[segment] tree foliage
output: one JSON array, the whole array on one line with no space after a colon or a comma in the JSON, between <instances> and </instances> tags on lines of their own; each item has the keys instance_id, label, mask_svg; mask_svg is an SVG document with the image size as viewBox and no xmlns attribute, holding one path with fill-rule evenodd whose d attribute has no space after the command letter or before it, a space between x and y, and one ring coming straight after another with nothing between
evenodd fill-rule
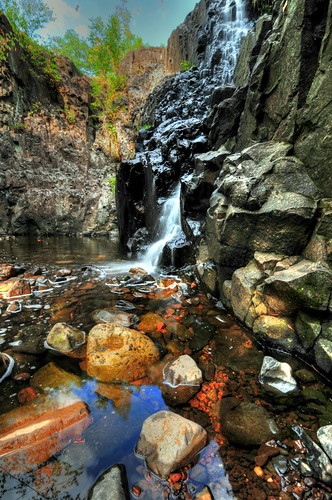
<instances>
[{"instance_id":1,"label":"tree foliage","mask_svg":"<svg viewBox=\"0 0 332 500\"><path fill-rule=\"evenodd\" d=\"M38 38L37 31L45 26L50 21L54 20L52 9L42 0L0 0L0 8L5 14L14 28L23 32L28 36L32 38Z\"/></svg>"}]
</instances>

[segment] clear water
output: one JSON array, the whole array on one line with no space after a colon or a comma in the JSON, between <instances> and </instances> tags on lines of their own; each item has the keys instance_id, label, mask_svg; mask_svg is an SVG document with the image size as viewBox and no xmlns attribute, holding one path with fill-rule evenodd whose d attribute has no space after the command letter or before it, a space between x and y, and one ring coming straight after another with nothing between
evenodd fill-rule
<instances>
[{"instance_id":1,"label":"clear water","mask_svg":"<svg viewBox=\"0 0 332 500\"><path fill-rule=\"evenodd\" d=\"M95 481L103 472L116 463L123 463L126 467L130 491L133 486L141 487L141 498L147 500L172 499L189 499L206 484L210 487L216 500L251 498L250 486L262 489L272 496L276 493L265 479L258 478L254 472L254 453L228 444L217 427L215 417L218 405L213 384L221 380L228 380L223 390L225 395L253 401L267 407L285 433L286 439L290 440L287 430L295 421L313 433L325 418L332 392L314 374L311 382L301 385L301 391L307 387L321 394L326 403L300 398L301 403L273 404L259 386L258 377L263 355L248 334L235 323L211 300L193 286L192 277L170 278L167 282L156 275L146 281L125 271L132 264L122 260L117 250L112 254L117 260L113 263L104 257L109 240L70 239L64 238L54 240L55 245L52 250L51 239L46 239L43 244L24 238L17 238L10 241L6 251L2 248L0 261L21 263L28 271L34 266L44 267L43 277L54 284L45 291L19 300L21 308L20 312L8 313L6 307L10 301L1 300L0 332L1 350L11 353L16 362L13 375L19 372L34 373L45 364L51 362L80 378L80 385L72 387L71 393L84 401L89 407L93 421L78 439L74 440L48 460L38 465L31 471L13 476L0 458L0 498L5 500L32 499L51 499L84 500ZM95 324L90 313L101 308L112 308L116 311L130 311L139 316L151 311L194 330L194 339L180 342L174 334L169 344L159 336L159 342L175 353L190 352L197 363L213 364L216 368L215 375L203 382L202 398L174 410L187 418L201 423L208 431L210 442L197 459L197 463L188 471L188 478L182 482L179 497L171 492L171 485L152 477L142 460L135 456L134 449L144 420L150 415L166 407L158 384L145 379L138 384L105 384L100 388L97 381L87 376L79 361L49 350L36 354L23 354L16 342L18 332L23 329L27 332L33 324L43 327L42 338L46 338L47 333L55 322L64 321L87 332ZM19 406L17 395L22 388L29 387L29 381L20 384L8 376L1 384L0 399L0 413L5 413ZM55 282L54 272L64 267L72 266L73 272L67 281ZM51 390L54 399L62 396L63 388ZM12 456L12 468L20 467L19 458ZM295 371L302 366L294 360L288 360ZM36 338L27 336L25 342L33 344ZM122 273L116 277L117 265L121 267ZM277 473L269 472L271 477L277 479ZM70 259L74 264L60 264ZM328 498L324 492L318 498ZM131 490L131 498L136 498Z\"/></svg>"}]
</instances>

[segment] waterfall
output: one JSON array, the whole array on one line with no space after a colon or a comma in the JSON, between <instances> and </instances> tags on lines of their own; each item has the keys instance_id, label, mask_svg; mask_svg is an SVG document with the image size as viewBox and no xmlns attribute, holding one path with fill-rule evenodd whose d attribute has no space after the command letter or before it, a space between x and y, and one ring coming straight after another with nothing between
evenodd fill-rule
<instances>
[{"instance_id":1,"label":"waterfall","mask_svg":"<svg viewBox=\"0 0 332 500\"><path fill-rule=\"evenodd\" d=\"M163 203L157 228L156 240L151 245L142 257L142 264L147 270L151 272L158 266L163 249L167 243L173 241L182 234L181 223L180 198L181 186L179 182L178 184L167 200Z\"/></svg>"},{"instance_id":2,"label":"waterfall","mask_svg":"<svg viewBox=\"0 0 332 500\"><path fill-rule=\"evenodd\" d=\"M221 8L222 12L222 21L215 26L214 31L214 36L216 40L220 40L219 45L221 52L221 76L219 73L220 82L224 85L228 85L232 83L232 78L241 44L242 39L246 34L248 30L248 20L246 16L245 0L225 0L224 6Z\"/></svg>"},{"instance_id":3,"label":"waterfall","mask_svg":"<svg viewBox=\"0 0 332 500\"><path fill-rule=\"evenodd\" d=\"M156 269L161 262L166 265L185 263L190 259L190 244L186 242L184 233L191 239L199 235L204 223L204 213L198 213L191 218L188 213L183 214L187 221L183 232L181 228L180 201L180 184L171 194L169 199L165 201L163 187L169 184L171 178L174 183L181 177L186 187L184 194L184 207L191 206L185 203L192 196L199 195L200 180L198 173L194 171L194 154L204 152L208 144L204 122L211 110L211 97L217 87L231 86L234 71L242 39L250 27L245 10L246 0L209 0L206 4L207 10L206 23L200 26L196 35L202 41L198 55L198 66L191 70L176 74L156 91L148 101L143 116L145 122L154 124L150 131L139 134L138 141L140 154L136 159L126 161L119 170L119 194L128 200L123 209L129 209L134 218L139 214L137 221L125 228L127 217L121 217L123 240L130 241L130 249L145 245L140 224L145 223L146 230L145 234L156 234L148 250L141 253L139 264L151 272ZM144 188L147 194L138 196L136 180L141 183L140 179L144 179ZM151 208L155 202L159 208L163 201L162 210L155 209L157 219L160 212L160 220L156 225ZM192 180L192 186L187 188Z\"/></svg>"}]
</instances>

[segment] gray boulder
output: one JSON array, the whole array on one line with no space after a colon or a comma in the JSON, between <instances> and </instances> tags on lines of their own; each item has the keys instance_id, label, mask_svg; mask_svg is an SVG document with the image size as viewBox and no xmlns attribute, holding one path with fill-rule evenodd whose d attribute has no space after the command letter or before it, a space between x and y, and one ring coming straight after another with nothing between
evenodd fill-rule
<instances>
[{"instance_id":1,"label":"gray boulder","mask_svg":"<svg viewBox=\"0 0 332 500\"><path fill-rule=\"evenodd\" d=\"M317 436L320 442L322 447L327 455L329 456L330 460L332 460L332 425L325 425L327 426L320 427L317 431Z\"/></svg>"},{"instance_id":2,"label":"gray boulder","mask_svg":"<svg viewBox=\"0 0 332 500\"><path fill-rule=\"evenodd\" d=\"M124 466L120 465L115 465L109 469L101 475L91 489L89 493L88 499L91 500L127 500L130 498L129 495L126 474Z\"/></svg>"},{"instance_id":3,"label":"gray boulder","mask_svg":"<svg viewBox=\"0 0 332 500\"><path fill-rule=\"evenodd\" d=\"M285 395L293 392L297 390L297 381L293 378L291 366L285 362L280 362L273 358L274 357L266 356L265 355L259 376L259 381L265 390L279 394Z\"/></svg>"},{"instance_id":4,"label":"gray boulder","mask_svg":"<svg viewBox=\"0 0 332 500\"><path fill-rule=\"evenodd\" d=\"M310 437L303 429L300 425L296 425L291 428L301 440L307 451L305 457L301 462L301 471L304 475L309 476L313 475L325 483L332 483L332 464L327 455Z\"/></svg>"},{"instance_id":5,"label":"gray boulder","mask_svg":"<svg viewBox=\"0 0 332 500\"><path fill-rule=\"evenodd\" d=\"M183 355L166 364L163 370L163 379L161 389L163 397L168 404L173 405L183 404L190 400L199 390L203 380L201 371L194 360L189 355Z\"/></svg>"}]
</instances>

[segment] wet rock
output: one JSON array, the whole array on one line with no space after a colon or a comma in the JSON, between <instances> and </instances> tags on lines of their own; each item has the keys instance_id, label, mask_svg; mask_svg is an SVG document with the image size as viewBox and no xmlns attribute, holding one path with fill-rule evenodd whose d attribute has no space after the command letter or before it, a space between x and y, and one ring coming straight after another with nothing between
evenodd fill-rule
<instances>
[{"instance_id":1,"label":"wet rock","mask_svg":"<svg viewBox=\"0 0 332 500\"><path fill-rule=\"evenodd\" d=\"M150 338L134 330L129 329L113 323L106 323L104 324L96 325L89 333L87 349L87 371L90 376L105 382L117 382L138 380L146 375L146 371L149 366L158 359L159 355L158 350Z\"/></svg>"},{"instance_id":2,"label":"wet rock","mask_svg":"<svg viewBox=\"0 0 332 500\"><path fill-rule=\"evenodd\" d=\"M303 368L304 369L297 370L295 373L296 378L302 382L306 383L315 381L316 379L316 378L315 374L307 369Z\"/></svg>"},{"instance_id":3,"label":"wet rock","mask_svg":"<svg viewBox=\"0 0 332 500\"><path fill-rule=\"evenodd\" d=\"M295 332L293 324L290 318L278 317L266 315L261 315L258 319L254 321L253 327L253 331L261 341L275 348L283 348L288 352L292 352L297 348L299 343Z\"/></svg>"},{"instance_id":4,"label":"wet rock","mask_svg":"<svg viewBox=\"0 0 332 500\"><path fill-rule=\"evenodd\" d=\"M279 394L285 395L293 392L297 390L297 384L296 380L292 377L292 369L289 364L284 362L282 363L273 358L274 357L266 356L264 358L262 367L259 376L259 381L265 390Z\"/></svg>"},{"instance_id":5,"label":"wet rock","mask_svg":"<svg viewBox=\"0 0 332 500\"><path fill-rule=\"evenodd\" d=\"M275 294L297 305L298 307L319 310L326 310L328 306L332 284L332 271L318 263L310 262L312 261L301 260L301 261L285 270L276 273L265 281L264 286L264 292L270 294Z\"/></svg>"},{"instance_id":6,"label":"wet rock","mask_svg":"<svg viewBox=\"0 0 332 500\"><path fill-rule=\"evenodd\" d=\"M117 500L129 500L128 485L125 469L123 465L114 465L100 476L90 490L88 498L91 500L106 500L107 498Z\"/></svg>"},{"instance_id":7,"label":"wet rock","mask_svg":"<svg viewBox=\"0 0 332 500\"><path fill-rule=\"evenodd\" d=\"M29 295L31 292L31 288L28 280L25 280L21 278L10 278L10 279L0 284L0 295L5 298L25 295Z\"/></svg>"},{"instance_id":8,"label":"wet rock","mask_svg":"<svg viewBox=\"0 0 332 500\"><path fill-rule=\"evenodd\" d=\"M39 396L30 403L15 409L0 416L0 440L1 444L0 457L1 469L7 473L18 476L36 468L67 445L73 440L80 438L85 429L91 424L88 408L84 402L65 397L56 399L49 397Z\"/></svg>"},{"instance_id":9,"label":"wet rock","mask_svg":"<svg viewBox=\"0 0 332 500\"><path fill-rule=\"evenodd\" d=\"M323 370L324 372L328 374L332 373L332 341L323 338L319 338L315 344L314 348L314 352L315 360L319 368Z\"/></svg>"},{"instance_id":10,"label":"wet rock","mask_svg":"<svg viewBox=\"0 0 332 500\"><path fill-rule=\"evenodd\" d=\"M68 389L72 387L77 387L81 386L81 379L77 376L59 367L55 363L51 362L41 368L32 375L30 382L32 386L40 388L44 390L59 389Z\"/></svg>"},{"instance_id":11,"label":"wet rock","mask_svg":"<svg viewBox=\"0 0 332 500\"><path fill-rule=\"evenodd\" d=\"M270 457L271 457L275 456L279 454L279 449L277 444L276 441L272 440L260 446L255 457L255 462L256 466L262 467L266 464Z\"/></svg>"},{"instance_id":12,"label":"wet rock","mask_svg":"<svg viewBox=\"0 0 332 500\"><path fill-rule=\"evenodd\" d=\"M135 451L140 456L145 458L146 463L153 473L162 479L166 479L170 473L179 469L187 464L194 459L197 454L205 446L207 438L206 431L199 425L169 411L161 411L152 415L144 421L142 429Z\"/></svg>"},{"instance_id":13,"label":"wet rock","mask_svg":"<svg viewBox=\"0 0 332 500\"><path fill-rule=\"evenodd\" d=\"M0 265L0 282L8 279L15 276L15 270L13 265L1 264Z\"/></svg>"},{"instance_id":14,"label":"wet rock","mask_svg":"<svg viewBox=\"0 0 332 500\"><path fill-rule=\"evenodd\" d=\"M301 471L304 476L313 476L328 484L332 482L332 464L326 454L310 437L301 426L295 425L291 428L301 440L307 451L304 458L301 461Z\"/></svg>"},{"instance_id":15,"label":"wet rock","mask_svg":"<svg viewBox=\"0 0 332 500\"><path fill-rule=\"evenodd\" d=\"M120 312L114 309L99 309L92 312L91 317L95 323L116 323L122 326L126 327L130 327L138 321L138 317L134 314L124 312Z\"/></svg>"},{"instance_id":16,"label":"wet rock","mask_svg":"<svg viewBox=\"0 0 332 500\"><path fill-rule=\"evenodd\" d=\"M222 431L229 440L239 446L244 447L250 447L260 445L272 439L278 438L279 430L276 424L269 414L264 408L253 403L241 403L234 397L223 399L220 406L219 417Z\"/></svg>"},{"instance_id":17,"label":"wet rock","mask_svg":"<svg viewBox=\"0 0 332 500\"><path fill-rule=\"evenodd\" d=\"M14 365L14 360L9 354L5 353L0 353L0 383L7 377L10 375L13 369Z\"/></svg>"},{"instance_id":18,"label":"wet rock","mask_svg":"<svg viewBox=\"0 0 332 500\"><path fill-rule=\"evenodd\" d=\"M46 340L48 345L52 348L64 354L74 357L85 357L85 351L84 347L85 341L85 333L78 329L72 326L65 323L56 323L52 328L47 336Z\"/></svg>"},{"instance_id":19,"label":"wet rock","mask_svg":"<svg viewBox=\"0 0 332 500\"><path fill-rule=\"evenodd\" d=\"M17 342L17 345L13 346L13 351L31 354L42 354L46 349L44 345L45 338L46 334L46 326L42 324L33 324L31 325L27 325L20 329L15 337L14 341Z\"/></svg>"},{"instance_id":20,"label":"wet rock","mask_svg":"<svg viewBox=\"0 0 332 500\"><path fill-rule=\"evenodd\" d=\"M138 325L138 329L143 332L146 333L153 333L159 329L160 329L160 325L164 325L164 321L163 317L155 313L146 313L140 317L140 321Z\"/></svg>"},{"instance_id":21,"label":"wet rock","mask_svg":"<svg viewBox=\"0 0 332 500\"><path fill-rule=\"evenodd\" d=\"M251 304L253 295L256 289L257 284L262 280L263 276L262 272L255 263L251 262L246 267L236 270L232 276L231 303L234 314L243 322L244 322Z\"/></svg>"},{"instance_id":22,"label":"wet rock","mask_svg":"<svg viewBox=\"0 0 332 500\"><path fill-rule=\"evenodd\" d=\"M194 500L214 500L214 498L209 487L207 486L203 486L205 487L194 496Z\"/></svg>"},{"instance_id":23,"label":"wet rock","mask_svg":"<svg viewBox=\"0 0 332 500\"><path fill-rule=\"evenodd\" d=\"M202 382L202 373L193 359L187 355L182 355L176 359L167 363L163 370L163 378L161 388L162 394L167 404L174 405L183 404L190 400L199 390Z\"/></svg>"},{"instance_id":24,"label":"wet rock","mask_svg":"<svg viewBox=\"0 0 332 500\"><path fill-rule=\"evenodd\" d=\"M320 335L322 327L320 321L316 318L302 311L299 311L296 318L295 323L295 329L303 347L307 350L312 348L318 336Z\"/></svg>"},{"instance_id":25,"label":"wet rock","mask_svg":"<svg viewBox=\"0 0 332 500\"><path fill-rule=\"evenodd\" d=\"M73 270L69 268L62 268L64 269L60 269L56 272L55 276L60 278L67 277L73 274Z\"/></svg>"},{"instance_id":26,"label":"wet rock","mask_svg":"<svg viewBox=\"0 0 332 500\"><path fill-rule=\"evenodd\" d=\"M325 425L327 426L320 427L317 431L317 436L323 449L330 459L332 462L332 425Z\"/></svg>"},{"instance_id":27,"label":"wet rock","mask_svg":"<svg viewBox=\"0 0 332 500\"><path fill-rule=\"evenodd\" d=\"M34 400L40 393L38 389L31 387L27 387L18 392L17 397L20 404L24 404Z\"/></svg>"}]
</instances>

